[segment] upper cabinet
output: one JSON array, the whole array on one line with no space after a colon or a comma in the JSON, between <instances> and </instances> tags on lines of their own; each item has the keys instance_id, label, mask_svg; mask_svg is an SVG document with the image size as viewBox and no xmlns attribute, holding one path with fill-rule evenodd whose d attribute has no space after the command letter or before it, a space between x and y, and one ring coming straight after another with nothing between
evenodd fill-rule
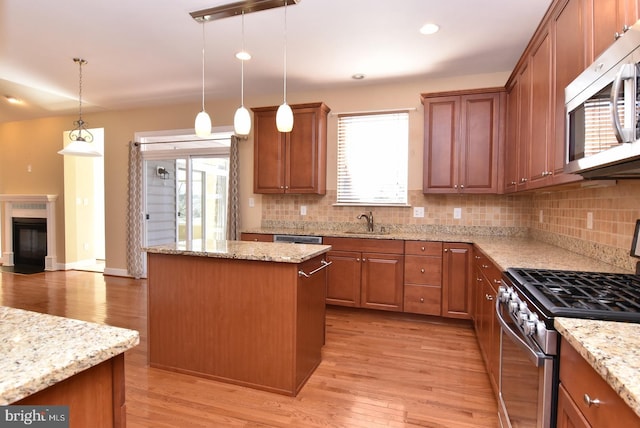
<instances>
[{"instance_id":1,"label":"upper cabinet","mask_svg":"<svg viewBox=\"0 0 640 428\"><path fill-rule=\"evenodd\" d=\"M589 16L592 20L592 38L589 40L592 44L592 56L589 57L590 62L594 60L632 25L639 19L638 0L588 0L592 12Z\"/></svg>"},{"instance_id":2,"label":"upper cabinet","mask_svg":"<svg viewBox=\"0 0 640 428\"><path fill-rule=\"evenodd\" d=\"M504 136L505 92L500 87L491 89L429 94L422 94L422 102L424 106L424 152L423 193L498 193L498 163L502 140Z\"/></svg>"},{"instance_id":3,"label":"upper cabinet","mask_svg":"<svg viewBox=\"0 0 640 428\"><path fill-rule=\"evenodd\" d=\"M276 127L276 116L277 106L257 108L252 108L254 115L254 192L257 193L326 194L326 164L327 118L330 109L323 103L291 105L294 115L294 127L290 133L280 133Z\"/></svg>"}]
</instances>

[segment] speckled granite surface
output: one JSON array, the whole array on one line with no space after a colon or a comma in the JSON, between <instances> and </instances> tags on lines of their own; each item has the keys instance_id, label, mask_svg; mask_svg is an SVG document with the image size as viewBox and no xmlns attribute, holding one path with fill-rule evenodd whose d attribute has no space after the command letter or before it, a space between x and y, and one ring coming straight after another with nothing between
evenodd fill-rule
<instances>
[{"instance_id":1,"label":"speckled granite surface","mask_svg":"<svg viewBox=\"0 0 640 428\"><path fill-rule=\"evenodd\" d=\"M0 405L6 405L17 401L122 353L139 344L139 333L135 331L12 308L0 306Z\"/></svg>"},{"instance_id":2,"label":"speckled granite surface","mask_svg":"<svg viewBox=\"0 0 640 428\"><path fill-rule=\"evenodd\" d=\"M247 241L211 241L203 243L169 244L149 247L143 249L149 253L196 256L230 259L291 263L300 263L329 251L332 247L325 245L297 244Z\"/></svg>"},{"instance_id":3,"label":"speckled granite surface","mask_svg":"<svg viewBox=\"0 0 640 428\"><path fill-rule=\"evenodd\" d=\"M564 318L555 318L554 323L555 327L568 341L636 413L640 417L640 324L624 323Z\"/></svg>"}]
</instances>

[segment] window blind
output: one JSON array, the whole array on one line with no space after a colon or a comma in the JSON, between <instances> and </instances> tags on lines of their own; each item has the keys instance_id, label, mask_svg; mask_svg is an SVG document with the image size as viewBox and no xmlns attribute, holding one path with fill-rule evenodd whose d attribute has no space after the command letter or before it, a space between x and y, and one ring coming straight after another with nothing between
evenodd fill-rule
<instances>
[{"instance_id":1,"label":"window blind","mask_svg":"<svg viewBox=\"0 0 640 428\"><path fill-rule=\"evenodd\" d=\"M338 120L337 175L337 204L355 204L388 205L407 204L408 160L408 112L341 115Z\"/></svg>"}]
</instances>

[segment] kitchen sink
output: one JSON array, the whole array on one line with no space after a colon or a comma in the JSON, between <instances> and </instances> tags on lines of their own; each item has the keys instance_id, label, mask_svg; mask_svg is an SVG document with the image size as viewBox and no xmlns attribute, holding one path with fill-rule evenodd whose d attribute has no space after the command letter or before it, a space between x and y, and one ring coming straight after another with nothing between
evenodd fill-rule
<instances>
[{"instance_id":1,"label":"kitchen sink","mask_svg":"<svg viewBox=\"0 0 640 428\"><path fill-rule=\"evenodd\" d=\"M376 231L356 230L348 230L343 233L350 234L367 235L371 236L382 235L389 235L391 231L385 231L387 230L381 231Z\"/></svg>"}]
</instances>

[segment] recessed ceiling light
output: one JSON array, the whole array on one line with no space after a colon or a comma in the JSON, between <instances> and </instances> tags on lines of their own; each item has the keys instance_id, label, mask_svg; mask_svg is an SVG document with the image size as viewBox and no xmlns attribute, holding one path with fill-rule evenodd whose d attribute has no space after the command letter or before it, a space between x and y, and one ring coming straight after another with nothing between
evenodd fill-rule
<instances>
[{"instance_id":1,"label":"recessed ceiling light","mask_svg":"<svg viewBox=\"0 0 640 428\"><path fill-rule=\"evenodd\" d=\"M428 35L438 32L440 27L436 24L432 23L428 23L424 25L419 30L421 34Z\"/></svg>"},{"instance_id":2,"label":"recessed ceiling light","mask_svg":"<svg viewBox=\"0 0 640 428\"><path fill-rule=\"evenodd\" d=\"M352 75L352 79L357 80L361 80L365 78L365 75L360 73L359 73Z\"/></svg>"},{"instance_id":3,"label":"recessed ceiling light","mask_svg":"<svg viewBox=\"0 0 640 428\"><path fill-rule=\"evenodd\" d=\"M251 59L251 55L246 51L242 50L244 51L240 51L235 54L236 58L243 61L249 60Z\"/></svg>"},{"instance_id":4,"label":"recessed ceiling light","mask_svg":"<svg viewBox=\"0 0 640 428\"><path fill-rule=\"evenodd\" d=\"M20 104L21 102L22 101L12 96L6 95L5 97L9 103L14 104Z\"/></svg>"}]
</instances>

